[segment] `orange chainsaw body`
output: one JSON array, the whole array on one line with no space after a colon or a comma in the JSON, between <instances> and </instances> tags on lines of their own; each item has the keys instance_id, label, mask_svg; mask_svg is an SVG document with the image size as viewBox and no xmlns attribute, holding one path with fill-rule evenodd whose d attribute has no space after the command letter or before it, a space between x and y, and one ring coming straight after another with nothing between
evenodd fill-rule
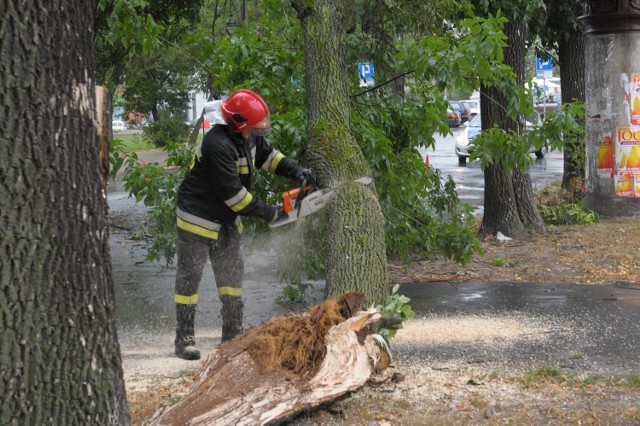
<instances>
[{"instance_id":1,"label":"orange chainsaw body","mask_svg":"<svg viewBox=\"0 0 640 426\"><path fill-rule=\"evenodd\" d=\"M329 202L335 190L331 188L320 189L311 185L307 185L299 187L290 189L282 193L282 211L287 214L282 218L274 222L269 224L269 228L276 228L296 221L324 209ZM364 176L352 182L368 186L372 181L371 177Z\"/></svg>"},{"instance_id":2,"label":"orange chainsaw body","mask_svg":"<svg viewBox=\"0 0 640 426\"><path fill-rule=\"evenodd\" d=\"M283 202L282 206L284 213L289 213L293 211L294 207L294 203L291 201L296 201L299 195L301 188L297 187L284 192L282 198ZM312 185L308 185L304 187L304 191L310 191L313 187Z\"/></svg>"}]
</instances>

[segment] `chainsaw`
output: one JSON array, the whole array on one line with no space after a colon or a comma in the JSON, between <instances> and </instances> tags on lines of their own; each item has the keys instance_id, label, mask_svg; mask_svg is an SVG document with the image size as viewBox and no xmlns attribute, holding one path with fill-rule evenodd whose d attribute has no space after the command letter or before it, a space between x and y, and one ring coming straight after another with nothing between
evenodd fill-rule
<instances>
[{"instance_id":1,"label":"chainsaw","mask_svg":"<svg viewBox=\"0 0 640 426\"><path fill-rule=\"evenodd\" d=\"M324 189L320 189L313 185L308 185L305 180L300 187L294 188L284 192L282 196L282 209L285 216L268 225L271 228L276 228L296 221L319 211L325 208L333 195L335 190L332 188ZM372 177L365 176L352 181L356 183L367 186L372 182Z\"/></svg>"}]
</instances>

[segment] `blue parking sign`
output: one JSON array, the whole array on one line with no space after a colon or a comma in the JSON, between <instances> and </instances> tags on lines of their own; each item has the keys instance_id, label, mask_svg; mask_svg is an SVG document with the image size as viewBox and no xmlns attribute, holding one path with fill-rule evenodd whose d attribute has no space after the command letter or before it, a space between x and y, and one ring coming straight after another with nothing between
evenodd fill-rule
<instances>
[{"instance_id":1,"label":"blue parking sign","mask_svg":"<svg viewBox=\"0 0 640 426\"><path fill-rule=\"evenodd\" d=\"M553 68L553 61L551 57L550 56L547 60L543 60L539 57L536 57L536 70L539 71L551 71Z\"/></svg>"},{"instance_id":2,"label":"blue parking sign","mask_svg":"<svg viewBox=\"0 0 640 426\"><path fill-rule=\"evenodd\" d=\"M370 79L374 77L374 68L373 63L369 62L366 62L362 63L358 63L358 67L359 77L362 79Z\"/></svg>"}]
</instances>

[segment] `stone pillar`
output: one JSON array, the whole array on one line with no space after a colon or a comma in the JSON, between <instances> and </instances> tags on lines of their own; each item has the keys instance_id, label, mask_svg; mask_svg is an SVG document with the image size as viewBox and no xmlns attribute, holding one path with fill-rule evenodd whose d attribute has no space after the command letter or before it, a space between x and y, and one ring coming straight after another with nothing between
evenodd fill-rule
<instances>
[{"instance_id":1,"label":"stone pillar","mask_svg":"<svg viewBox=\"0 0 640 426\"><path fill-rule=\"evenodd\" d=\"M586 149L586 190L585 205L606 216L640 216L640 0L593 0L585 2L585 15L579 18L585 28L585 88L586 102L585 111Z\"/></svg>"}]
</instances>

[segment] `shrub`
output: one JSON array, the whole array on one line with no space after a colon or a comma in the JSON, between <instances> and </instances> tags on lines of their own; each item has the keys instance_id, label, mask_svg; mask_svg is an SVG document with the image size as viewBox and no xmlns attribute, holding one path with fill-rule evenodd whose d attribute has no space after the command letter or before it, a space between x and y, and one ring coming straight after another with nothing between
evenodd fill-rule
<instances>
[{"instance_id":1,"label":"shrub","mask_svg":"<svg viewBox=\"0 0 640 426\"><path fill-rule=\"evenodd\" d=\"M161 115L160 119L152 122L149 126L144 128L143 133L145 141L146 140L154 146L160 148L167 146L170 142L186 141L190 133L190 127L180 118L175 116Z\"/></svg>"},{"instance_id":2,"label":"shrub","mask_svg":"<svg viewBox=\"0 0 640 426\"><path fill-rule=\"evenodd\" d=\"M572 225L597 223L600 220L598 214L592 210L583 206L581 202L571 204L558 205L550 206L541 206L540 211L544 221L549 225Z\"/></svg>"}]
</instances>

